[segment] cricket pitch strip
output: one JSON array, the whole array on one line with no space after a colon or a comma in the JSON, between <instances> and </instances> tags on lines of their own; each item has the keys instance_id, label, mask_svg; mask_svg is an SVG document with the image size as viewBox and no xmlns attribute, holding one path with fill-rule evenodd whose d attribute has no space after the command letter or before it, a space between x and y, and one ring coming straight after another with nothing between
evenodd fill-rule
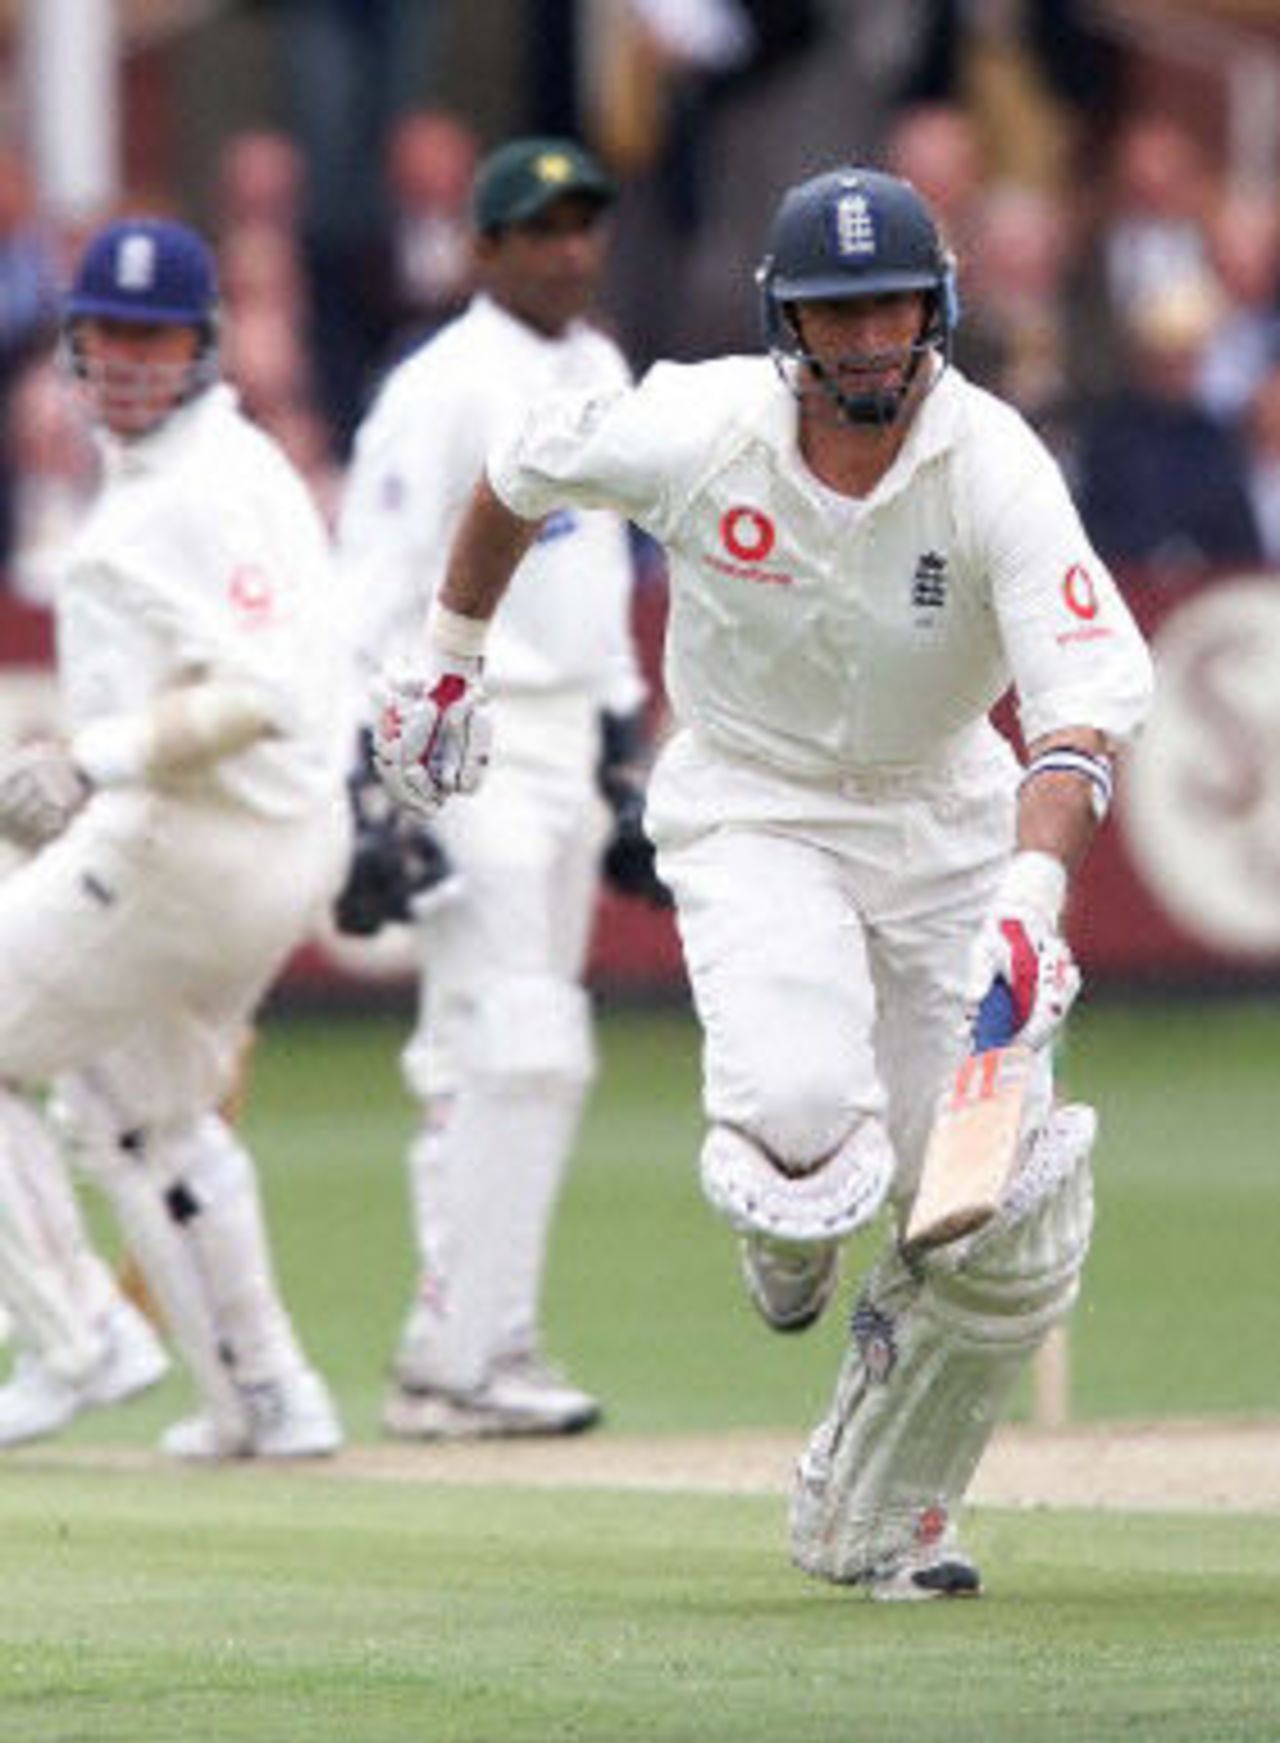
<instances>
[{"instance_id":1,"label":"cricket pitch strip","mask_svg":"<svg viewBox=\"0 0 1280 1743\"><path fill-rule=\"evenodd\" d=\"M1080 1508L1159 1511L1280 1512L1280 1418L1093 1423L1061 1430L1009 1427L996 1434L968 1498L977 1506ZM284 1468L320 1481L351 1479L411 1483L552 1487L783 1495L804 1435L745 1429L714 1435L633 1436L605 1430L579 1437L442 1443L356 1443L329 1460L291 1462ZM148 1450L42 1443L7 1454L10 1464L131 1469L171 1468L171 1462Z\"/></svg>"}]
</instances>

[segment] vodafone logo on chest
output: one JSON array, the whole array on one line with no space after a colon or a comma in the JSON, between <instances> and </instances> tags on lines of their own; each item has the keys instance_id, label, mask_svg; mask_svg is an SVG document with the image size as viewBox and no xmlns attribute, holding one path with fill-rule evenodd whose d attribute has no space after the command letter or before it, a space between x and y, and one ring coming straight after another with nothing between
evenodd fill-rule
<instances>
[{"instance_id":1,"label":"vodafone logo on chest","mask_svg":"<svg viewBox=\"0 0 1280 1743\"><path fill-rule=\"evenodd\" d=\"M789 572L764 567L774 550L777 540L777 531L773 519L762 510L750 504L733 504L720 516L718 549L704 558L704 562L721 573L740 579L771 586L791 586L794 578Z\"/></svg>"},{"instance_id":2,"label":"vodafone logo on chest","mask_svg":"<svg viewBox=\"0 0 1280 1743\"><path fill-rule=\"evenodd\" d=\"M759 510L745 506L736 506L726 511L721 520L721 536L723 544L730 554L740 562L754 563L764 561L772 550L776 541L776 532L772 521Z\"/></svg>"},{"instance_id":3,"label":"vodafone logo on chest","mask_svg":"<svg viewBox=\"0 0 1280 1743\"><path fill-rule=\"evenodd\" d=\"M271 578L265 569L254 563L245 563L234 568L227 585L227 596L236 617L244 626L252 628L260 627L272 621L275 610L275 596Z\"/></svg>"}]
</instances>

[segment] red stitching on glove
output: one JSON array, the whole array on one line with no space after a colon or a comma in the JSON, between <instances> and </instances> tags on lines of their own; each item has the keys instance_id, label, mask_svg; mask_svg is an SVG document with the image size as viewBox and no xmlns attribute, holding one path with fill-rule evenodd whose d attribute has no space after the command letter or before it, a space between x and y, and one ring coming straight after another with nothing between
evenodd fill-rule
<instances>
[{"instance_id":1,"label":"red stitching on glove","mask_svg":"<svg viewBox=\"0 0 1280 1743\"><path fill-rule=\"evenodd\" d=\"M416 761L429 773L433 774L432 765L445 725L445 717L448 711L465 697L469 688L467 679L457 674L449 673L442 675L428 695L428 699L435 704L437 712L429 735Z\"/></svg>"},{"instance_id":2,"label":"red stitching on glove","mask_svg":"<svg viewBox=\"0 0 1280 1743\"><path fill-rule=\"evenodd\" d=\"M428 693L430 699L442 713L461 700L466 693L468 686L467 679L457 674L443 674L434 689Z\"/></svg>"},{"instance_id":3,"label":"red stitching on glove","mask_svg":"<svg viewBox=\"0 0 1280 1743\"><path fill-rule=\"evenodd\" d=\"M1039 956L1020 921L1006 919L1000 922L999 929L1009 948L1010 958L1010 987L1018 1030L1026 1025L1035 1003L1039 976Z\"/></svg>"}]
</instances>

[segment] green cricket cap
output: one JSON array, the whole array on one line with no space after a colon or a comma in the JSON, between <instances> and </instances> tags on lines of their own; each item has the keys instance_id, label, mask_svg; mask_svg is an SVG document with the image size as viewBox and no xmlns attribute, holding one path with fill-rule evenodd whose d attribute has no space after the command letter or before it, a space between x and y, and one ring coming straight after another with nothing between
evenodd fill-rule
<instances>
[{"instance_id":1,"label":"green cricket cap","mask_svg":"<svg viewBox=\"0 0 1280 1743\"><path fill-rule=\"evenodd\" d=\"M590 196L604 205L613 204L618 190L612 178L586 149L571 139L531 136L510 141L486 156L477 172L471 197L474 222L479 231L490 231L533 219L556 199L569 195Z\"/></svg>"}]
</instances>

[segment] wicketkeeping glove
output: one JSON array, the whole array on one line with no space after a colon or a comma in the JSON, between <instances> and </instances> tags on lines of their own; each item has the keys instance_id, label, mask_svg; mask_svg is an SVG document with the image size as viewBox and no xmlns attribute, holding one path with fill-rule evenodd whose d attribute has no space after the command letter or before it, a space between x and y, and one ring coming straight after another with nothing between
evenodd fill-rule
<instances>
[{"instance_id":1,"label":"wicketkeeping glove","mask_svg":"<svg viewBox=\"0 0 1280 1743\"><path fill-rule=\"evenodd\" d=\"M39 740L19 748L0 763L0 837L27 852L36 852L62 832L90 794L90 783L74 763L66 747L55 740Z\"/></svg>"},{"instance_id":2,"label":"wicketkeeping glove","mask_svg":"<svg viewBox=\"0 0 1280 1743\"><path fill-rule=\"evenodd\" d=\"M375 692L374 760L382 783L395 802L416 815L431 817L451 794L473 792L483 779L491 753L493 729L481 680L481 658L433 655L427 671L419 677L385 676Z\"/></svg>"},{"instance_id":3,"label":"wicketkeeping glove","mask_svg":"<svg viewBox=\"0 0 1280 1743\"><path fill-rule=\"evenodd\" d=\"M1066 890L1066 871L1053 855L1024 851L1014 857L972 948L966 981L966 1018L971 1027L984 997L998 978L1010 988L1016 1022L1016 1037L1031 1047L1043 1046L1063 1022L1080 988L1080 974L1058 924Z\"/></svg>"},{"instance_id":4,"label":"wicketkeeping glove","mask_svg":"<svg viewBox=\"0 0 1280 1743\"><path fill-rule=\"evenodd\" d=\"M334 920L339 932L362 937L374 936L385 924L404 923L416 918L457 879L447 855L432 831L424 823L396 808L381 785L373 764L372 735L366 730L359 734L356 760L347 781L355 829L353 851L346 882L334 903Z\"/></svg>"},{"instance_id":5,"label":"wicketkeeping glove","mask_svg":"<svg viewBox=\"0 0 1280 1743\"><path fill-rule=\"evenodd\" d=\"M613 830L602 857L601 868L606 881L621 894L646 901L658 908L672 907L671 893L656 872L654 847L644 829L643 820L646 777L645 739L642 713L620 714L606 711L601 714L601 753L597 768L598 787L613 813Z\"/></svg>"}]
</instances>

